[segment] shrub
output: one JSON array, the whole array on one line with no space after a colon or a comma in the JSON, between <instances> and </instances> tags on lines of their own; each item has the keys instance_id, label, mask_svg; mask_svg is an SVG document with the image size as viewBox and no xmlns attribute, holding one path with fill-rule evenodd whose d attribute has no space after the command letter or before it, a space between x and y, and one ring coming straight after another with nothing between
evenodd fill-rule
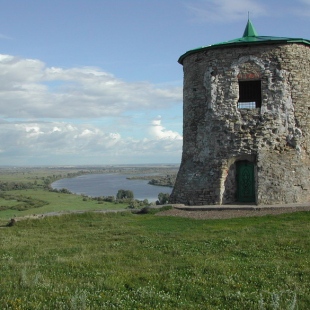
<instances>
[{"instance_id":1,"label":"shrub","mask_svg":"<svg viewBox=\"0 0 310 310\"><path fill-rule=\"evenodd\" d=\"M158 200L156 202L157 205L160 205L168 203L170 195L169 193L162 193L162 192L158 194Z\"/></svg>"},{"instance_id":2,"label":"shrub","mask_svg":"<svg viewBox=\"0 0 310 310\"><path fill-rule=\"evenodd\" d=\"M162 211L166 211L171 209L174 207L170 206L164 206L159 208L155 208L150 206L147 206L143 208L138 212L135 214L155 214Z\"/></svg>"},{"instance_id":3,"label":"shrub","mask_svg":"<svg viewBox=\"0 0 310 310\"><path fill-rule=\"evenodd\" d=\"M122 189L118 190L116 197L118 199L133 199L134 197L134 195L132 191L130 190L125 190Z\"/></svg>"}]
</instances>

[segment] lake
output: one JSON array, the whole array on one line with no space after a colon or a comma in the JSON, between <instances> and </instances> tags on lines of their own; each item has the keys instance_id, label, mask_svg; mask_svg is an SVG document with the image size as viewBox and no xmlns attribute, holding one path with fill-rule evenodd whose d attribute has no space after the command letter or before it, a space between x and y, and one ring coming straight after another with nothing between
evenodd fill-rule
<instances>
[{"instance_id":1,"label":"lake","mask_svg":"<svg viewBox=\"0 0 310 310\"><path fill-rule=\"evenodd\" d=\"M91 197L108 196L116 196L119 189L130 190L134 193L134 198L140 200L148 199L150 202L157 201L159 192L172 194L172 187L156 186L148 184L148 180L128 180L127 177L131 177L133 175L113 174L89 174L71 178L67 178L56 181L50 185L54 189L60 189L64 188L75 194L83 194Z\"/></svg>"}]
</instances>

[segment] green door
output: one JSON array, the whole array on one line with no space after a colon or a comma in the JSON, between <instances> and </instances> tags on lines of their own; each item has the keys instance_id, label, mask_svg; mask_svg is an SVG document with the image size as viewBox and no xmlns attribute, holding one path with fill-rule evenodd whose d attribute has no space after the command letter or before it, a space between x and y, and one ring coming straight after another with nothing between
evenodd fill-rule
<instances>
[{"instance_id":1,"label":"green door","mask_svg":"<svg viewBox=\"0 0 310 310\"><path fill-rule=\"evenodd\" d=\"M253 163L246 161L241 161L237 162L237 181L238 197L238 201L241 202L255 202L255 195L254 174L254 163Z\"/></svg>"}]
</instances>

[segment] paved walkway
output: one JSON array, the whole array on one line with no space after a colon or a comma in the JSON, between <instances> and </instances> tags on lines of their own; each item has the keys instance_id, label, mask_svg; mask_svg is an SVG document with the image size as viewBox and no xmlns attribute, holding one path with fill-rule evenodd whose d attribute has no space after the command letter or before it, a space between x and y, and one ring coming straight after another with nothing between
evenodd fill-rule
<instances>
[{"instance_id":1,"label":"paved walkway","mask_svg":"<svg viewBox=\"0 0 310 310\"><path fill-rule=\"evenodd\" d=\"M231 205L233 204L221 205L210 205L192 206L188 206L181 204L173 204L172 206L177 209L181 210L192 211L213 211L234 210L257 210L274 209L274 210L282 208L289 208L308 207L310 206L310 202L306 202L308 203L295 203L287 204L265 205L245 204Z\"/></svg>"}]
</instances>

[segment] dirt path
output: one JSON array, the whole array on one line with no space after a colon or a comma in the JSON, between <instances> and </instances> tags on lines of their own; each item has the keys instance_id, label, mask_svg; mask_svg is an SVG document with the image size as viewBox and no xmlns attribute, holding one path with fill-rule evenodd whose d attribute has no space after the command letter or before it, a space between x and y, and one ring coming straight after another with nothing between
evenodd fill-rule
<instances>
[{"instance_id":1,"label":"dirt path","mask_svg":"<svg viewBox=\"0 0 310 310\"><path fill-rule=\"evenodd\" d=\"M260 216L271 215L276 215L280 214L296 212L301 211L310 211L310 206L300 206L298 207L289 207L269 208L271 209L265 208L258 210L234 210L236 209L228 210L206 210L202 211L196 210L191 211L174 208L170 210L160 212L155 215L159 216L170 216L181 217L204 220L205 219L224 219L235 218ZM44 214L32 215L14 218L15 221L19 221L29 219L40 219L51 216L59 216L63 215L83 213L87 212L102 213L131 212L131 210L127 210L108 210L86 211L55 212L52 212ZM4 226L0 226L0 228L6 227L5 224Z\"/></svg>"},{"instance_id":2,"label":"dirt path","mask_svg":"<svg viewBox=\"0 0 310 310\"><path fill-rule=\"evenodd\" d=\"M129 212L132 210L123 209L119 209L117 210L100 210L92 211L86 210L84 211L82 210L64 212L66 211L60 211L52 212L41 214L37 214L27 215L19 217L15 217L10 220L7 224L12 223L11 226L12 226L17 222L24 220L31 219L42 219L46 217L57 216L67 215L74 214L80 214L89 212L98 213L108 213L125 212ZM9 225L2 225L0 228L4 228L8 226Z\"/></svg>"},{"instance_id":3,"label":"dirt path","mask_svg":"<svg viewBox=\"0 0 310 310\"><path fill-rule=\"evenodd\" d=\"M203 211L189 211L177 209L175 208L170 210L157 213L158 216L174 216L190 218L197 219L225 219L243 217L263 216L268 215L276 215L286 213L290 213L300 211L310 211L310 206L306 206L304 207L289 207L291 208L286 207L274 209L274 208L270 209L252 210L225 210L219 211L221 210Z\"/></svg>"}]
</instances>

